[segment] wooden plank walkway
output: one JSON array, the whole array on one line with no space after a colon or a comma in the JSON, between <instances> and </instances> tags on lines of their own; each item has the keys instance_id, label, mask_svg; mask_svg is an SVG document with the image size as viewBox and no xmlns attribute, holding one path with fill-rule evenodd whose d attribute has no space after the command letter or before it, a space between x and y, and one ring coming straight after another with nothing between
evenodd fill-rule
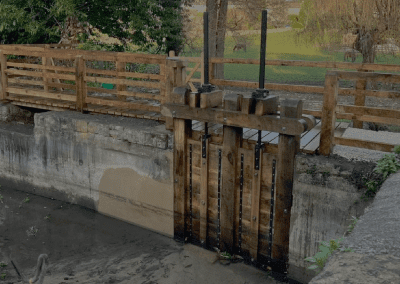
<instances>
[{"instance_id":1,"label":"wooden plank walkway","mask_svg":"<svg viewBox=\"0 0 400 284\"><path fill-rule=\"evenodd\" d=\"M29 107L33 108L49 110L57 111L76 110L76 103L74 102L56 99L51 99L39 97L28 96L22 95L18 95L10 93L10 96L5 99L12 102L10 103L19 106ZM93 113L106 114L129 117L137 118L141 118L154 120L161 121L165 121L165 118L159 113L148 111L141 111L118 107L112 107L93 104L87 104L87 107L82 110Z\"/></svg>"},{"instance_id":2,"label":"wooden plank walkway","mask_svg":"<svg viewBox=\"0 0 400 284\"><path fill-rule=\"evenodd\" d=\"M304 153L311 154L315 154L319 147L320 141L321 123L321 119L316 119L316 126L312 129L305 132L301 135L300 144L300 151ZM268 144L272 144L276 145L279 141L279 133L275 132L266 131L262 131L262 137L261 142ZM256 129L252 129L244 128L243 131L243 139L251 141L257 141L258 137ZM341 137L345 130L350 124L346 122L336 122L335 133L335 137ZM208 133L213 134L222 135L223 125L219 124L209 124ZM192 121L192 129L196 131L204 132L204 123L197 121Z\"/></svg>"}]
</instances>

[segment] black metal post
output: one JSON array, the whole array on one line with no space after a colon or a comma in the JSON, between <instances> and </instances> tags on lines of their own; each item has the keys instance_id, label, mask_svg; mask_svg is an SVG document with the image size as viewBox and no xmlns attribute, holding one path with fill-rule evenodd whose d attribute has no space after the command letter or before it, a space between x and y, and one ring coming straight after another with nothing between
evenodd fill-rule
<instances>
[{"instance_id":1,"label":"black metal post","mask_svg":"<svg viewBox=\"0 0 400 284\"><path fill-rule=\"evenodd\" d=\"M214 88L209 82L209 38L208 17L208 12L204 12L203 14L203 18L204 38L204 83L198 90L199 93L207 93L211 92Z\"/></svg>"},{"instance_id":2,"label":"black metal post","mask_svg":"<svg viewBox=\"0 0 400 284\"><path fill-rule=\"evenodd\" d=\"M269 91L264 88L265 74L265 66L266 50L266 46L267 24L267 15L268 11L263 9L262 14L261 35L260 57L260 61L259 80L259 87L256 91L251 94L255 98L264 98L269 95Z\"/></svg>"},{"instance_id":3,"label":"black metal post","mask_svg":"<svg viewBox=\"0 0 400 284\"><path fill-rule=\"evenodd\" d=\"M208 85L209 83L209 63L208 58L209 54L208 27L208 12L204 12L203 17L203 23L204 23L203 27L204 31L204 66L205 70L204 75L204 85Z\"/></svg>"}]
</instances>

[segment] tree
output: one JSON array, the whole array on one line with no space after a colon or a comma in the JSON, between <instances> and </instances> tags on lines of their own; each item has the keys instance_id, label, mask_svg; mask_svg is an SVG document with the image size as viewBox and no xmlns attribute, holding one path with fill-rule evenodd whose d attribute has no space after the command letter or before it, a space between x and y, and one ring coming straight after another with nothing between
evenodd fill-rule
<instances>
[{"instance_id":1,"label":"tree","mask_svg":"<svg viewBox=\"0 0 400 284\"><path fill-rule=\"evenodd\" d=\"M224 45L226 30L226 20L228 5L228 0L206 0L206 8L209 13L209 51L210 57L224 57ZM246 0L231 0L229 3L235 5L244 10L250 19L251 22L261 22L261 14L263 9L271 8L271 12L268 21L270 23L273 18L273 23L277 26L288 23L287 12L288 3L284 0L254 0L250 1ZM215 64L215 70L214 77L223 80L224 76L223 64Z\"/></svg>"},{"instance_id":2,"label":"tree","mask_svg":"<svg viewBox=\"0 0 400 284\"><path fill-rule=\"evenodd\" d=\"M399 24L400 19L399 14L399 0L338 0L334 1L328 0L322 0L318 1L312 0L305 0L302 5L300 13L300 19L305 23L304 29L296 33L296 40L298 43L300 36L308 44L317 42L322 45L326 40L332 46L340 46L344 34L346 34L350 32L357 35L354 48L360 52L363 58L363 63L373 63L376 55L375 45L383 42L390 37L398 38L400 29ZM329 37L323 37L328 33L330 33Z\"/></svg>"},{"instance_id":3,"label":"tree","mask_svg":"<svg viewBox=\"0 0 400 284\"><path fill-rule=\"evenodd\" d=\"M176 1L172 0L110 0L104 1L86 0L2 0L0 4L0 31L2 43L52 43L60 41L62 33L66 26L67 20L71 21L77 18L79 23L91 25L102 32L120 40L125 48L128 41L147 49L154 41L160 47L158 51L165 52L172 49L179 49L183 41L181 32L182 26L182 12L181 4L190 5L191 0ZM168 39L163 41L164 37Z\"/></svg>"}]
</instances>

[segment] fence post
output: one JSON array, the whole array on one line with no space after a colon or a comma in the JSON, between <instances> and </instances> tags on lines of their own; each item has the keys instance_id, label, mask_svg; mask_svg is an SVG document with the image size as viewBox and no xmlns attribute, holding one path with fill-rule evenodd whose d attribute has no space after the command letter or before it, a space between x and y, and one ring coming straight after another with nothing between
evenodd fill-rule
<instances>
[{"instance_id":1,"label":"fence post","mask_svg":"<svg viewBox=\"0 0 400 284\"><path fill-rule=\"evenodd\" d=\"M173 101L173 89L178 86L182 86L184 82L183 79L182 71L186 73L186 68L187 62L183 62L179 60L173 59L168 59L167 57L165 68L165 82L166 86L165 87L166 97L165 102L167 103ZM166 117L166 129L173 130L173 119L169 117ZM175 53L174 51L169 51L169 57L174 57Z\"/></svg>"},{"instance_id":2,"label":"fence post","mask_svg":"<svg viewBox=\"0 0 400 284\"><path fill-rule=\"evenodd\" d=\"M43 76L43 82L44 90L45 92L49 92L49 82L53 81L52 80L46 77L45 77L48 72L49 74L49 70L45 69L42 70ZM42 65L44 66L48 66L50 62L49 57L48 59L45 55L43 58L42 56ZM44 52L46 56L47 53L47 49L50 49L50 45L48 44L47 43L44 47Z\"/></svg>"},{"instance_id":3,"label":"fence post","mask_svg":"<svg viewBox=\"0 0 400 284\"><path fill-rule=\"evenodd\" d=\"M356 91L355 98L355 106L365 106L365 92L368 80L364 78L358 78L356 82L356 88L355 86ZM353 128L358 128L362 129L363 127L363 121L362 121L355 119L353 121ZM364 69L358 69L358 72L369 72L368 70ZM371 86L372 88L372 83Z\"/></svg>"},{"instance_id":4,"label":"fence post","mask_svg":"<svg viewBox=\"0 0 400 284\"><path fill-rule=\"evenodd\" d=\"M274 259L283 261L288 265L289 245L289 237L290 225L291 210L293 197L292 193L293 187L293 176L295 168L295 157L297 150L296 136L281 134L279 136L276 182L275 216L273 222L274 226L272 252L272 258ZM281 104L281 117L286 114L286 117L292 117L296 118L302 114L303 101L295 99L297 100L283 100ZM287 266L285 270L287 272Z\"/></svg>"},{"instance_id":5,"label":"fence post","mask_svg":"<svg viewBox=\"0 0 400 284\"><path fill-rule=\"evenodd\" d=\"M117 96L119 100L126 101L126 96L120 95L119 92L124 91L126 91L126 85L124 84L117 84ZM116 68L117 72L125 72L126 62L122 62L118 61L120 60L118 57L116 64ZM126 77L124 76L117 76L118 79L126 79Z\"/></svg>"},{"instance_id":6,"label":"fence post","mask_svg":"<svg viewBox=\"0 0 400 284\"><path fill-rule=\"evenodd\" d=\"M1 85L0 100L4 100L9 95L6 93L6 89L8 85L8 81L6 71L5 73L7 66L7 58L3 51L1 49L0 52L0 56L1 74Z\"/></svg>"},{"instance_id":7,"label":"fence post","mask_svg":"<svg viewBox=\"0 0 400 284\"><path fill-rule=\"evenodd\" d=\"M83 55L77 55L75 58L75 66L76 72L75 76L76 86L76 92L77 98L76 105L76 109L82 112L83 114L83 108L87 107L86 101L85 103L86 95L84 85L84 75L85 69Z\"/></svg>"},{"instance_id":8,"label":"fence post","mask_svg":"<svg viewBox=\"0 0 400 284\"><path fill-rule=\"evenodd\" d=\"M320 139L319 153L325 156L329 156L333 150L334 134L336 119L336 111L338 91L338 80L337 71L332 71L328 70L325 78L324 99L321 118L322 120L321 128Z\"/></svg>"}]
</instances>

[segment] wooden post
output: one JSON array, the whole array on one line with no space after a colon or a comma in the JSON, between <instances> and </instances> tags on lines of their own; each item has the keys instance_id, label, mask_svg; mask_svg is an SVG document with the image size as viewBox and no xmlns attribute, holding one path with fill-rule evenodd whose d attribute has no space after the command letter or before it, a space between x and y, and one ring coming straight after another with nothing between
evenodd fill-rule
<instances>
[{"instance_id":1,"label":"wooden post","mask_svg":"<svg viewBox=\"0 0 400 284\"><path fill-rule=\"evenodd\" d=\"M276 181L276 189L274 225L272 255L273 259L284 261L287 265L288 262L289 246L289 238L290 222L292 202L293 176L295 168L296 142L296 137L290 135L280 134L279 139ZM290 117L298 117L302 112L302 100L284 100L281 104L281 112L284 114L290 114ZM286 110L287 107L290 110Z\"/></svg>"},{"instance_id":2,"label":"wooden post","mask_svg":"<svg viewBox=\"0 0 400 284\"><path fill-rule=\"evenodd\" d=\"M324 99L322 110L322 122L321 127L320 140L319 153L325 156L329 156L333 149L334 143L334 134L336 119L336 109L338 93L338 80L337 71L330 71L328 70L326 74L325 80Z\"/></svg>"},{"instance_id":3,"label":"wooden post","mask_svg":"<svg viewBox=\"0 0 400 284\"><path fill-rule=\"evenodd\" d=\"M126 91L126 85L124 84L118 84L117 87L117 96L119 100L126 101L126 97L122 95L119 94L119 92L124 91ZM125 62L120 62L118 58L116 64L116 71L119 72L125 72L125 68L126 64ZM125 79L125 77L121 76L117 76L118 79Z\"/></svg>"},{"instance_id":4,"label":"wooden post","mask_svg":"<svg viewBox=\"0 0 400 284\"><path fill-rule=\"evenodd\" d=\"M355 104L353 105L358 106L365 106L365 92L367 84L367 79L361 78L356 81L356 85ZM356 128L363 129L363 121L362 121L355 119L353 121L353 128ZM368 70L362 69L357 70L360 72L368 72Z\"/></svg>"},{"instance_id":5,"label":"wooden post","mask_svg":"<svg viewBox=\"0 0 400 284\"><path fill-rule=\"evenodd\" d=\"M286 107L282 109L281 113L280 114L281 117L286 117L302 119L302 115L303 101L299 101L301 102L294 105L290 105L290 103L285 103L286 105ZM296 152L297 154L300 150L300 141L301 135L297 135L296 137L295 135L296 147ZM295 100L290 100L293 101Z\"/></svg>"},{"instance_id":6,"label":"wooden post","mask_svg":"<svg viewBox=\"0 0 400 284\"><path fill-rule=\"evenodd\" d=\"M47 92L49 91L49 87L48 85L50 81L51 83L51 79L45 77L45 76L43 76L43 81L44 91ZM48 66L50 62L48 58L46 57L42 57L42 65L44 66ZM47 43L44 47L44 49L45 55L48 51L49 48L50 50L50 45L48 44ZM45 69L42 70L43 74L44 75L47 73L49 73L49 70Z\"/></svg>"},{"instance_id":7,"label":"wooden post","mask_svg":"<svg viewBox=\"0 0 400 284\"><path fill-rule=\"evenodd\" d=\"M187 173L187 139L191 138L192 128L192 120L178 119L173 118L174 144L174 198L174 239L178 241L184 242L186 238L188 230L185 219L189 218L189 210L187 201L188 199L188 193L186 189L188 176ZM188 92L180 87L174 97L175 99L170 102L184 104L188 103Z\"/></svg>"},{"instance_id":8,"label":"wooden post","mask_svg":"<svg viewBox=\"0 0 400 284\"><path fill-rule=\"evenodd\" d=\"M83 114L83 108L84 108L88 107L85 101L86 97L84 85L84 75L85 69L83 55L77 55L75 60L76 76L75 74L76 80L75 78L76 84L76 91L77 99L76 104L77 110L81 111Z\"/></svg>"},{"instance_id":9,"label":"wooden post","mask_svg":"<svg viewBox=\"0 0 400 284\"><path fill-rule=\"evenodd\" d=\"M8 93L6 91L8 84L7 73L5 72L7 68L7 58L3 51L1 49L0 51L0 56L1 74L1 83L0 100L5 100L8 95Z\"/></svg>"},{"instance_id":10,"label":"wooden post","mask_svg":"<svg viewBox=\"0 0 400 284\"><path fill-rule=\"evenodd\" d=\"M236 183L236 178L240 173L234 171L237 170L237 155L241 142L242 133L243 129L224 125L223 128L223 138L222 161L222 185L220 193L220 225L221 232L220 239L220 250L228 252L232 254L235 242L234 238L235 232L235 203L238 185ZM224 102L224 106L225 110L239 111L239 96L236 94L225 95Z\"/></svg>"}]
</instances>

